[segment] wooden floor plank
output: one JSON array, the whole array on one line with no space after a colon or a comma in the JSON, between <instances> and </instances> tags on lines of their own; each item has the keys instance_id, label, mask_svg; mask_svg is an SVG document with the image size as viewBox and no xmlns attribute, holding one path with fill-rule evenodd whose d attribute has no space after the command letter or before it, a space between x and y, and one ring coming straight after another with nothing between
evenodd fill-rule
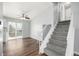
<instances>
[{"instance_id":1,"label":"wooden floor plank","mask_svg":"<svg viewBox=\"0 0 79 59\"><path fill-rule=\"evenodd\" d=\"M38 44L37 40L29 38L30 39L26 38L27 39L20 39L16 40L18 39L10 40L7 42L3 44L3 55L6 56L37 56L39 52L39 42Z\"/></svg>"}]
</instances>

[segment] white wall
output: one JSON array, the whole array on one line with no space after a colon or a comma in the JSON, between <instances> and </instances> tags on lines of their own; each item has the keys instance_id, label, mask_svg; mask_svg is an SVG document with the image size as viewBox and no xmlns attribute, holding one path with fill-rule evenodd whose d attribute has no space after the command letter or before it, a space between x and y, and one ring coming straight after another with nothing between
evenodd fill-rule
<instances>
[{"instance_id":1,"label":"white wall","mask_svg":"<svg viewBox=\"0 0 79 59\"><path fill-rule=\"evenodd\" d=\"M1 32L0 31L1 36L0 37L0 56L3 55L3 45L2 40L3 42L3 35L2 37L3 33ZM0 19L2 22L2 10L3 12L2 7L2 2L0 2ZM1 25L0 25L1 28L3 26Z\"/></svg>"},{"instance_id":2,"label":"white wall","mask_svg":"<svg viewBox=\"0 0 79 59\"><path fill-rule=\"evenodd\" d=\"M33 20L32 18L31 25L31 37L32 37L39 40L41 39L41 36L39 36L41 31L42 31L42 25L45 24L53 24L53 11L52 7L50 8L49 6L48 8L35 18Z\"/></svg>"},{"instance_id":3,"label":"white wall","mask_svg":"<svg viewBox=\"0 0 79 59\"><path fill-rule=\"evenodd\" d=\"M57 4L53 4L53 5L52 9L54 9L50 11L53 11L53 15L50 16L53 16L53 20L52 18L53 22L53 28L60 19L59 18L59 14L60 16L59 11L60 13L59 8L59 5Z\"/></svg>"},{"instance_id":4,"label":"white wall","mask_svg":"<svg viewBox=\"0 0 79 59\"><path fill-rule=\"evenodd\" d=\"M39 40L43 37L41 35L40 37L40 33L43 29L42 30L42 25L47 24L51 24L53 27L58 20L56 17L57 17L56 14L57 16L57 12L56 8L53 4L52 2L52 5L51 5L37 16L36 18L32 19L31 24L31 37L36 39Z\"/></svg>"},{"instance_id":5,"label":"white wall","mask_svg":"<svg viewBox=\"0 0 79 59\"><path fill-rule=\"evenodd\" d=\"M71 20L71 14L72 16L71 12L71 8L72 7L66 9L66 20Z\"/></svg>"},{"instance_id":6,"label":"white wall","mask_svg":"<svg viewBox=\"0 0 79 59\"><path fill-rule=\"evenodd\" d=\"M8 33L8 29L7 31L8 27L8 21L7 23L6 19L3 18L3 42L7 42L5 41L8 40L8 34L7 36ZM4 28L5 28L5 29L4 30Z\"/></svg>"},{"instance_id":7,"label":"white wall","mask_svg":"<svg viewBox=\"0 0 79 59\"><path fill-rule=\"evenodd\" d=\"M74 40L75 38L74 43L74 51L79 54L79 2L73 2L72 5L73 17L74 23L75 33L75 37Z\"/></svg>"},{"instance_id":8,"label":"white wall","mask_svg":"<svg viewBox=\"0 0 79 59\"><path fill-rule=\"evenodd\" d=\"M0 1L0 19L1 23L0 26L0 30L2 31L3 24L2 21L3 23L2 16L2 3ZM1 37L2 36L2 32L1 32L0 33L0 40L1 42L3 37Z\"/></svg>"},{"instance_id":9,"label":"white wall","mask_svg":"<svg viewBox=\"0 0 79 59\"><path fill-rule=\"evenodd\" d=\"M0 2L0 18L2 18L2 16L3 6L2 2Z\"/></svg>"},{"instance_id":10,"label":"white wall","mask_svg":"<svg viewBox=\"0 0 79 59\"><path fill-rule=\"evenodd\" d=\"M30 33L31 27L30 29L31 25L30 23L32 22L29 20L27 21L23 21L23 38L30 37Z\"/></svg>"},{"instance_id":11,"label":"white wall","mask_svg":"<svg viewBox=\"0 0 79 59\"><path fill-rule=\"evenodd\" d=\"M65 19L65 9L64 5L66 5L62 2L61 4L60 2L60 21L64 21Z\"/></svg>"},{"instance_id":12,"label":"white wall","mask_svg":"<svg viewBox=\"0 0 79 59\"><path fill-rule=\"evenodd\" d=\"M75 44L74 46L75 50L74 48L75 53L78 53L79 55L79 29L75 29L75 42L74 40Z\"/></svg>"}]
</instances>

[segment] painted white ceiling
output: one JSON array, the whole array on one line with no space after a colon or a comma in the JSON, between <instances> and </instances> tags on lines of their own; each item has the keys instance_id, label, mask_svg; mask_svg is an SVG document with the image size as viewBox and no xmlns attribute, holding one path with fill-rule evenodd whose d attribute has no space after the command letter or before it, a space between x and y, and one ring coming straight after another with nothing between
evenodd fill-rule
<instances>
[{"instance_id":1,"label":"painted white ceiling","mask_svg":"<svg viewBox=\"0 0 79 59\"><path fill-rule=\"evenodd\" d=\"M3 5L3 15L6 16L16 18L20 18L22 15L22 13L26 13L26 15L28 15L31 19L43 11L47 8L53 4L50 2L4 2Z\"/></svg>"}]
</instances>

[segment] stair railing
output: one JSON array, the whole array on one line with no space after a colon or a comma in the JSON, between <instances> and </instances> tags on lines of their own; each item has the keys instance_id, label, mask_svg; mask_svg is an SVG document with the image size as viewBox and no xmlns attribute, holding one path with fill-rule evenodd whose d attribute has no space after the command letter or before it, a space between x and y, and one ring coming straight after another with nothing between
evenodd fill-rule
<instances>
[{"instance_id":1,"label":"stair railing","mask_svg":"<svg viewBox=\"0 0 79 59\"><path fill-rule=\"evenodd\" d=\"M42 43L42 42L46 36L50 29L51 25L46 25L43 29L43 30L38 33L41 38L40 39L39 44L39 48L40 46ZM45 35L44 33L45 31Z\"/></svg>"},{"instance_id":2,"label":"stair railing","mask_svg":"<svg viewBox=\"0 0 79 59\"><path fill-rule=\"evenodd\" d=\"M42 29L44 30L42 30L37 34L41 37L40 40L41 42L43 39L43 32L46 28L48 26L46 26Z\"/></svg>"},{"instance_id":3,"label":"stair railing","mask_svg":"<svg viewBox=\"0 0 79 59\"><path fill-rule=\"evenodd\" d=\"M41 45L39 45L39 54L45 53L44 52L45 47L46 49L47 43L48 43L50 38L53 33L53 32L56 27L58 23L58 22L54 25L56 26L51 26L50 30L49 31L43 41L41 41Z\"/></svg>"}]
</instances>

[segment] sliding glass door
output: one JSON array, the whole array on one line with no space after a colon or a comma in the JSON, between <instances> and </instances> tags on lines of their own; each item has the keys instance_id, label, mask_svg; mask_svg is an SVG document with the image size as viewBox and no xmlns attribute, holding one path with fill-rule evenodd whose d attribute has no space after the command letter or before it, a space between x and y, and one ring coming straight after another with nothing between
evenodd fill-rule
<instances>
[{"instance_id":1,"label":"sliding glass door","mask_svg":"<svg viewBox=\"0 0 79 59\"><path fill-rule=\"evenodd\" d=\"M23 37L22 36L22 23L12 22L8 22L8 28L9 32L8 30L9 34L9 40L19 38Z\"/></svg>"},{"instance_id":2,"label":"sliding glass door","mask_svg":"<svg viewBox=\"0 0 79 59\"><path fill-rule=\"evenodd\" d=\"M16 23L16 34L17 38L21 38L22 36L22 23Z\"/></svg>"}]
</instances>

